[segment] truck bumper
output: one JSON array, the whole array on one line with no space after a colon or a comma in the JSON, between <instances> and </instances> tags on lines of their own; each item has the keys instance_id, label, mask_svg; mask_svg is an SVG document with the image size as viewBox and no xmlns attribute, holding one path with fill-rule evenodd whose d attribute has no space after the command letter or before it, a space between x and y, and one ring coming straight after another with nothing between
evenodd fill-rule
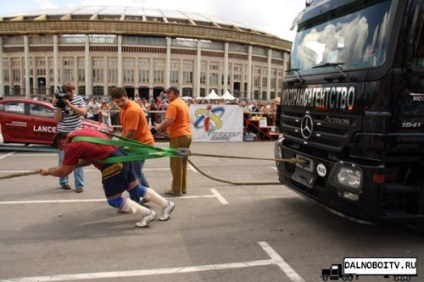
<instances>
[{"instance_id":1,"label":"truck bumper","mask_svg":"<svg viewBox=\"0 0 424 282\"><path fill-rule=\"evenodd\" d=\"M315 201L331 211L337 214L355 221L368 222L399 221L403 223L405 219L424 219L424 215L416 210L419 203L415 203L415 208L408 208L406 202L416 200L421 188L391 183L378 182L375 176L384 176L385 166L373 166L327 158L305 153L284 145L284 137L275 142L275 158L280 159L294 158L306 160L306 164L302 165L285 162L277 162L278 175L280 183L300 194Z\"/></svg>"}]
</instances>

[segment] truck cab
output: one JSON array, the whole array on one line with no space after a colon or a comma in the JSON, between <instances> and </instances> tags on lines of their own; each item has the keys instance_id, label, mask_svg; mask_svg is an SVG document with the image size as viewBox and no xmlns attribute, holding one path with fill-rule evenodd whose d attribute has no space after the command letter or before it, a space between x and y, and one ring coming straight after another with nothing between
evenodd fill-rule
<instances>
[{"instance_id":1,"label":"truck cab","mask_svg":"<svg viewBox=\"0 0 424 282\"><path fill-rule=\"evenodd\" d=\"M321 278L325 281L329 280L327 279L333 280L337 280L342 277L342 265L340 264L334 264L328 269L322 269L322 273Z\"/></svg>"},{"instance_id":2,"label":"truck cab","mask_svg":"<svg viewBox=\"0 0 424 282\"><path fill-rule=\"evenodd\" d=\"M280 131L284 137L276 142L275 153L277 158L295 158L303 161L296 164L277 162L279 179L281 183L301 194L320 203L336 213L358 221L421 221L424 217L424 115L424 0L312 0L299 14L295 21L296 35L293 42L289 69L285 78L281 99Z\"/></svg>"}]
</instances>

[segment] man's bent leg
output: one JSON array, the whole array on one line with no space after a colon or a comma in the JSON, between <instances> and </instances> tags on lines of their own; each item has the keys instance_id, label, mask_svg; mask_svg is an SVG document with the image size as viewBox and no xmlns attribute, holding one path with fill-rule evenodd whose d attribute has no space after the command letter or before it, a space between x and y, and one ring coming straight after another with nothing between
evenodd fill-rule
<instances>
[{"instance_id":1,"label":"man's bent leg","mask_svg":"<svg viewBox=\"0 0 424 282\"><path fill-rule=\"evenodd\" d=\"M134 188L130 189L127 190L130 195L130 199L137 203L140 203L140 199L144 196L146 191L146 187L142 186L141 184L137 184Z\"/></svg>"},{"instance_id":2,"label":"man's bent leg","mask_svg":"<svg viewBox=\"0 0 424 282\"><path fill-rule=\"evenodd\" d=\"M62 176L64 177L59 177L59 184L62 186L67 185L69 181L68 178L68 176ZM58 150L58 165L61 166L62 164L63 159L64 155L64 151L62 150Z\"/></svg>"},{"instance_id":3,"label":"man's bent leg","mask_svg":"<svg viewBox=\"0 0 424 282\"><path fill-rule=\"evenodd\" d=\"M132 213L132 214L141 216L141 220L137 223L136 224L137 227L141 227L142 228L147 227L150 222L156 218L156 214L154 210L150 210L136 203L129 199L125 199L120 196L118 197L114 197L108 198L108 202L111 206L119 209L119 211L127 213Z\"/></svg>"},{"instance_id":4,"label":"man's bent leg","mask_svg":"<svg viewBox=\"0 0 424 282\"><path fill-rule=\"evenodd\" d=\"M74 176L75 184L75 188L83 188L84 186L84 172L83 167L78 167L74 169Z\"/></svg>"},{"instance_id":5,"label":"man's bent leg","mask_svg":"<svg viewBox=\"0 0 424 282\"><path fill-rule=\"evenodd\" d=\"M148 201L150 201L159 205L163 208L167 207L169 203L169 201L164 198L160 195L154 190L150 188L146 188L145 190L145 194L143 196L144 199Z\"/></svg>"},{"instance_id":6,"label":"man's bent leg","mask_svg":"<svg viewBox=\"0 0 424 282\"><path fill-rule=\"evenodd\" d=\"M146 178L145 177L142 171L142 168L143 170L145 160L142 160L138 161L133 161L133 163L134 171L136 175L139 180L140 184L145 187L149 187L149 185Z\"/></svg>"},{"instance_id":7,"label":"man's bent leg","mask_svg":"<svg viewBox=\"0 0 424 282\"><path fill-rule=\"evenodd\" d=\"M172 202L167 200L160 195L154 190L153 189L144 187L139 184L136 187L128 191L131 195L136 195L137 197L141 197L146 201L155 203L161 206L163 210L163 216L158 220L164 221L168 220L175 206L176 205Z\"/></svg>"},{"instance_id":8,"label":"man's bent leg","mask_svg":"<svg viewBox=\"0 0 424 282\"><path fill-rule=\"evenodd\" d=\"M145 160L141 160L140 163L140 178L139 180L141 185L143 185L145 187L149 187L149 184L143 172L143 168L145 163Z\"/></svg>"},{"instance_id":9,"label":"man's bent leg","mask_svg":"<svg viewBox=\"0 0 424 282\"><path fill-rule=\"evenodd\" d=\"M163 208L163 216L158 219L161 221L165 221L169 219L171 214L174 209L175 205L173 202L167 200L160 195L154 190L150 188L146 188L146 192L143 198L147 200L155 203L159 205Z\"/></svg>"}]
</instances>

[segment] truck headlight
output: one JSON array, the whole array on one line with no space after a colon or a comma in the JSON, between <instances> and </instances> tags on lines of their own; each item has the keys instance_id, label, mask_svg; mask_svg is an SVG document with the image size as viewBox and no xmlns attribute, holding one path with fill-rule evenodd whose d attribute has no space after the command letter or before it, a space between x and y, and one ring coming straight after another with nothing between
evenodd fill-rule
<instances>
[{"instance_id":1,"label":"truck headlight","mask_svg":"<svg viewBox=\"0 0 424 282\"><path fill-rule=\"evenodd\" d=\"M359 188L361 185L362 175L362 171L358 169L355 169L347 167L341 167L337 175L337 182L343 185L354 188Z\"/></svg>"},{"instance_id":2,"label":"truck headlight","mask_svg":"<svg viewBox=\"0 0 424 282\"><path fill-rule=\"evenodd\" d=\"M282 159L281 145L281 141L282 142L284 138L280 138L279 140L275 141L274 146L274 157L277 159ZM277 167L278 166L282 163L278 161L276 163Z\"/></svg>"},{"instance_id":3,"label":"truck headlight","mask_svg":"<svg viewBox=\"0 0 424 282\"><path fill-rule=\"evenodd\" d=\"M359 199L359 195L362 191L363 179L363 173L362 169L354 164L350 164L343 162L339 162L334 165L329 177L329 182L332 186L336 187L340 196L347 199L355 201Z\"/></svg>"}]
</instances>

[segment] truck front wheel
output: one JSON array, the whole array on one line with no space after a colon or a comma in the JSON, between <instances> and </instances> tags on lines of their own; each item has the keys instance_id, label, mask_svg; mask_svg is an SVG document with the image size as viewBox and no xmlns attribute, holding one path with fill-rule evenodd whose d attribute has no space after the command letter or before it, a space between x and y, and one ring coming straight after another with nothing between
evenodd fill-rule
<instances>
[{"instance_id":1,"label":"truck front wheel","mask_svg":"<svg viewBox=\"0 0 424 282\"><path fill-rule=\"evenodd\" d=\"M322 275L322 279L323 281L327 281L329 277L327 276L329 275Z\"/></svg>"}]
</instances>

